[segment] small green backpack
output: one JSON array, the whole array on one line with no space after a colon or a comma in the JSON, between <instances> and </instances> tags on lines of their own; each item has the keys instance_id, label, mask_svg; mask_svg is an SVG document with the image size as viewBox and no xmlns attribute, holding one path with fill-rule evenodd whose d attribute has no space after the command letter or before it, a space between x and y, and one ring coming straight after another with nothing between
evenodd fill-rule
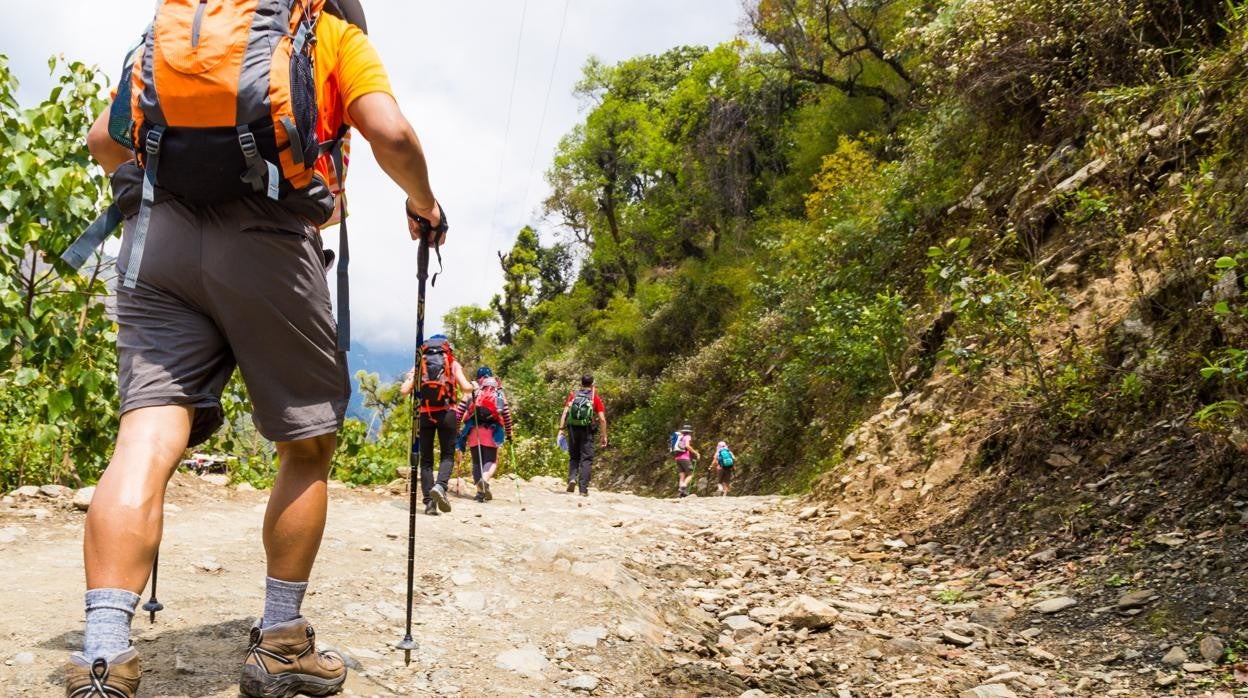
<instances>
[{"instance_id":1,"label":"small green backpack","mask_svg":"<svg viewBox=\"0 0 1248 698\"><path fill-rule=\"evenodd\" d=\"M594 392L590 389L580 389L569 406L567 424L571 426L582 427L590 427L593 423L593 404Z\"/></svg>"}]
</instances>

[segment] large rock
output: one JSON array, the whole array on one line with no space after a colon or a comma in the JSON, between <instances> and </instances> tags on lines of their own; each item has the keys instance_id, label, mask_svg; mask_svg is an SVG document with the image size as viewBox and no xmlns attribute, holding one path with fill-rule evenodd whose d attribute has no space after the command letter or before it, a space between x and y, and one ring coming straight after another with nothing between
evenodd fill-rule
<instances>
[{"instance_id":1,"label":"large rock","mask_svg":"<svg viewBox=\"0 0 1248 698\"><path fill-rule=\"evenodd\" d=\"M0 529L0 544L12 543L24 536L27 532L24 527L16 526L8 526Z\"/></svg>"},{"instance_id":2,"label":"large rock","mask_svg":"<svg viewBox=\"0 0 1248 698\"><path fill-rule=\"evenodd\" d=\"M1180 666L1188 661L1188 655L1181 646L1176 645L1170 648L1160 661L1164 664L1171 666Z\"/></svg>"},{"instance_id":3,"label":"large rock","mask_svg":"<svg viewBox=\"0 0 1248 698\"><path fill-rule=\"evenodd\" d=\"M1137 590L1125 594L1120 597L1116 603L1116 609L1121 612L1142 608L1153 601L1159 596L1150 590Z\"/></svg>"},{"instance_id":4,"label":"large rock","mask_svg":"<svg viewBox=\"0 0 1248 698\"><path fill-rule=\"evenodd\" d=\"M807 595L800 595L783 608L781 620L796 627L817 630L827 628L834 624L839 616L839 612L829 604Z\"/></svg>"},{"instance_id":5,"label":"large rock","mask_svg":"<svg viewBox=\"0 0 1248 698\"><path fill-rule=\"evenodd\" d=\"M33 498L38 496L40 491L39 487L31 485L28 485L17 488L10 493L14 497L19 499L24 498Z\"/></svg>"},{"instance_id":6,"label":"large rock","mask_svg":"<svg viewBox=\"0 0 1248 698\"><path fill-rule=\"evenodd\" d=\"M547 540L536 544L521 554L524 560L537 569L551 569L557 559L564 559L575 562L576 557L563 546L556 542Z\"/></svg>"},{"instance_id":7,"label":"large rock","mask_svg":"<svg viewBox=\"0 0 1248 698\"><path fill-rule=\"evenodd\" d=\"M1031 610L1043 614L1054 614L1062 611L1077 605L1077 600L1070 597L1054 597L1056 598L1047 599L1031 606Z\"/></svg>"},{"instance_id":8,"label":"large rock","mask_svg":"<svg viewBox=\"0 0 1248 698\"><path fill-rule=\"evenodd\" d=\"M999 628L1017 615L1015 610L1009 605L1000 604L980 607L973 609L969 615L969 621L992 628Z\"/></svg>"},{"instance_id":9,"label":"large rock","mask_svg":"<svg viewBox=\"0 0 1248 698\"><path fill-rule=\"evenodd\" d=\"M51 498L59 498L66 495L71 491L70 488L57 484L48 484L39 488L39 493L43 496Z\"/></svg>"},{"instance_id":10,"label":"large rock","mask_svg":"<svg viewBox=\"0 0 1248 698\"><path fill-rule=\"evenodd\" d=\"M568 634L568 642L570 645L590 648L596 648L599 641L604 639L608 636L608 632L606 628L599 626L592 626L575 629Z\"/></svg>"},{"instance_id":11,"label":"large rock","mask_svg":"<svg viewBox=\"0 0 1248 698\"><path fill-rule=\"evenodd\" d=\"M73 499L73 504L75 508L81 511L88 511L96 489L94 485L77 490Z\"/></svg>"},{"instance_id":12,"label":"large rock","mask_svg":"<svg viewBox=\"0 0 1248 698\"><path fill-rule=\"evenodd\" d=\"M875 616L880 614L882 609L879 605L851 601L839 599L830 600L831 605L841 610L871 616Z\"/></svg>"},{"instance_id":13,"label":"large rock","mask_svg":"<svg viewBox=\"0 0 1248 698\"><path fill-rule=\"evenodd\" d=\"M529 677L540 677L545 670L549 666L549 662L538 647L531 645L503 652L496 656L496 666Z\"/></svg>"},{"instance_id":14,"label":"large rock","mask_svg":"<svg viewBox=\"0 0 1248 698\"><path fill-rule=\"evenodd\" d=\"M1201 655L1207 662L1215 664L1220 663L1225 652L1225 645L1219 637L1212 635L1208 635L1202 639L1199 645L1199 651Z\"/></svg>"},{"instance_id":15,"label":"large rock","mask_svg":"<svg viewBox=\"0 0 1248 698\"><path fill-rule=\"evenodd\" d=\"M764 626L774 625L780 621L783 612L782 609L764 606L752 608L748 613L750 619Z\"/></svg>"},{"instance_id":16,"label":"large rock","mask_svg":"<svg viewBox=\"0 0 1248 698\"><path fill-rule=\"evenodd\" d=\"M763 632L763 627L742 614L725 618L722 623L727 632L732 636L733 640L740 641L759 635Z\"/></svg>"},{"instance_id":17,"label":"large rock","mask_svg":"<svg viewBox=\"0 0 1248 698\"><path fill-rule=\"evenodd\" d=\"M959 694L959 698L1018 698L1017 694L1002 684L985 684L974 688L966 690Z\"/></svg>"},{"instance_id":18,"label":"large rock","mask_svg":"<svg viewBox=\"0 0 1248 698\"><path fill-rule=\"evenodd\" d=\"M598 688L599 682L598 678L589 674L581 674L569 679L559 682L559 685L574 691L592 693Z\"/></svg>"},{"instance_id":19,"label":"large rock","mask_svg":"<svg viewBox=\"0 0 1248 698\"><path fill-rule=\"evenodd\" d=\"M457 591L455 594L455 605L464 612L475 612L483 610L486 604L485 593L478 591Z\"/></svg>"}]
</instances>

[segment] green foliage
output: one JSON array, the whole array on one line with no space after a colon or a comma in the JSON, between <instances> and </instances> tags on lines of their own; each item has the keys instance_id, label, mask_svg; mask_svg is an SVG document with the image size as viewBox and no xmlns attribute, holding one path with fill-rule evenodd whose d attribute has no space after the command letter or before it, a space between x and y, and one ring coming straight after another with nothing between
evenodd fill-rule
<instances>
[{"instance_id":1,"label":"green foliage","mask_svg":"<svg viewBox=\"0 0 1248 698\"><path fill-rule=\"evenodd\" d=\"M45 101L30 109L20 109L15 100L16 82L0 55L0 488L52 481L76 484L95 480L105 464L116 431L115 327L104 309L105 282L113 275L112 263L90 262L81 275L72 274L57 257L104 206L105 183L86 150L85 134L102 105L102 79L84 64L53 60L48 63L58 82Z\"/></svg>"},{"instance_id":2,"label":"green foliage","mask_svg":"<svg viewBox=\"0 0 1248 698\"><path fill-rule=\"evenodd\" d=\"M442 318L444 331L454 348L456 359L464 366L466 371L474 371L477 366L487 362L495 347L489 331L499 317L491 310L471 305L453 307Z\"/></svg>"},{"instance_id":3,"label":"green foliage","mask_svg":"<svg viewBox=\"0 0 1248 698\"><path fill-rule=\"evenodd\" d=\"M1027 269L1007 275L992 268L978 270L970 264L971 238L962 237L929 249L928 255L931 261L926 270L929 288L943 298L958 316L956 337L958 342L941 353L943 358L973 370L981 370L991 364L999 364L1008 369L1021 369L1025 377L1035 385L1050 405L1057 403L1058 393L1050 368L1041 357L1033 336L1036 327L1061 308L1036 275Z\"/></svg>"},{"instance_id":4,"label":"green foliage","mask_svg":"<svg viewBox=\"0 0 1248 698\"><path fill-rule=\"evenodd\" d=\"M504 285L502 293L493 297L491 307L497 314L500 326L499 340L504 345L512 345L516 328L524 325L543 270L541 266L542 249L536 232L532 227L526 226L520 230L511 251L506 255L498 254L504 277Z\"/></svg>"}]
</instances>

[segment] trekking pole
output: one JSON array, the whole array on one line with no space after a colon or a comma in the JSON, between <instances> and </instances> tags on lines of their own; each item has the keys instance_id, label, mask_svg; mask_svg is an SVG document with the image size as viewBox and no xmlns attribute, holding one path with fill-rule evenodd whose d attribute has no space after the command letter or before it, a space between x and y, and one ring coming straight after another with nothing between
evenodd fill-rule
<instances>
[{"instance_id":1,"label":"trekking pole","mask_svg":"<svg viewBox=\"0 0 1248 698\"><path fill-rule=\"evenodd\" d=\"M514 446L511 439L507 439L509 465L511 469L511 473L517 494L517 500L522 510L524 509L521 491L519 484L519 476L514 454Z\"/></svg>"},{"instance_id":2,"label":"trekking pole","mask_svg":"<svg viewBox=\"0 0 1248 698\"><path fill-rule=\"evenodd\" d=\"M158 549L154 557L151 575L151 591L149 600L143 605L142 609L149 614L149 624L154 624L156 613L164 609L164 606L157 599L156 592L158 571L159 553Z\"/></svg>"},{"instance_id":3,"label":"trekking pole","mask_svg":"<svg viewBox=\"0 0 1248 698\"><path fill-rule=\"evenodd\" d=\"M405 636L395 647L405 652L405 665L410 666L411 654L418 646L412 635L414 558L415 548L415 531L417 496L416 484L420 468L420 448L419 389L413 389L411 396L412 411L411 420L411 435L409 457L410 476L409 513L409 528L406 589L407 597ZM417 321L414 366L420 366L420 352L424 339L425 299L429 257L429 238L432 233L444 233L448 227L444 213L438 228L434 228L428 220L408 212L409 216L420 226L421 234L418 250L418 264Z\"/></svg>"}]
</instances>

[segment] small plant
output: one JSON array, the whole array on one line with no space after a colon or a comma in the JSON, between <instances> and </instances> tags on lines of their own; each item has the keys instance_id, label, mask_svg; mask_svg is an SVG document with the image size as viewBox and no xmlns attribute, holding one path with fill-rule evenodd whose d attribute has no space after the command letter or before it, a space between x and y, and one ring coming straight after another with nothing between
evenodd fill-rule
<instances>
[{"instance_id":1,"label":"small plant","mask_svg":"<svg viewBox=\"0 0 1248 698\"><path fill-rule=\"evenodd\" d=\"M1116 573L1106 580L1105 586L1111 588L1120 588L1126 586L1130 583L1130 580L1120 574Z\"/></svg>"},{"instance_id":2,"label":"small plant","mask_svg":"<svg viewBox=\"0 0 1248 698\"><path fill-rule=\"evenodd\" d=\"M963 599L965 592L961 590L947 589L939 592L938 591L937 598L941 603L950 605L958 603Z\"/></svg>"}]
</instances>

